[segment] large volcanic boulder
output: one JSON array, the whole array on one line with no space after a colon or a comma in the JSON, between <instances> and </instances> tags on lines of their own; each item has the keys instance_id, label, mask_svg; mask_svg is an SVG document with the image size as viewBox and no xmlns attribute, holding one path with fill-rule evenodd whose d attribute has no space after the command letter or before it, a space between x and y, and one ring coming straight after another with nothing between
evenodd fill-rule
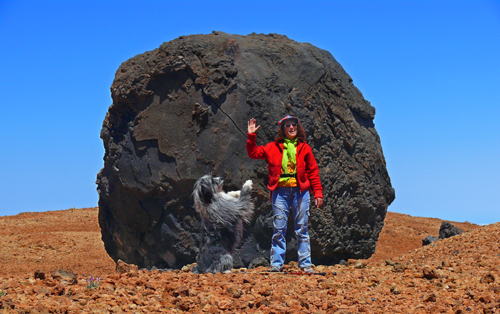
<instances>
[{"instance_id":1,"label":"large volcanic boulder","mask_svg":"<svg viewBox=\"0 0 500 314\"><path fill-rule=\"evenodd\" d=\"M439 232L439 239L444 239L464 233L463 232L463 230L447 222L442 222Z\"/></svg>"},{"instance_id":2,"label":"large volcanic boulder","mask_svg":"<svg viewBox=\"0 0 500 314\"><path fill-rule=\"evenodd\" d=\"M224 177L226 190L240 189L246 179L254 180L253 196L256 206L256 213L235 256L236 266L261 265L269 255L272 230L272 218L267 185L267 164L261 160L252 160L246 155L246 123L253 116L262 127L258 131L258 144L265 144L275 137L278 120L288 114L300 117L317 160L324 189L325 203L321 210L311 207L310 231L313 263L318 264L334 264L350 258L368 258L374 251L389 205L396 197L387 172L380 140L373 123L375 109L365 100L348 75L330 53L306 43L298 43L284 36L255 34L243 36L215 32L208 35L184 36L163 44L159 48L131 58L120 66L111 88L113 102L106 116L101 133L105 148L104 167L97 177L99 197L99 221L106 250L115 261L119 259L142 267L177 268L195 261L200 241L200 225L191 196L193 184L198 177L210 173ZM289 229L288 258L296 258L293 230Z\"/></svg>"}]
</instances>

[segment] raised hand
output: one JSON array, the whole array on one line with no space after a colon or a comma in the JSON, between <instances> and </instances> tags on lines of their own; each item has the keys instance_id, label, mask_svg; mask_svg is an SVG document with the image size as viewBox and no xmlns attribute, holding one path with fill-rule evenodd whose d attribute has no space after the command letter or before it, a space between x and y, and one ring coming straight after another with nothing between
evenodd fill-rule
<instances>
[{"instance_id":1,"label":"raised hand","mask_svg":"<svg viewBox=\"0 0 500 314\"><path fill-rule=\"evenodd\" d=\"M248 121L248 133L252 134L256 133L256 132L260 127L260 125L256 127L256 120L253 118Z\"/></svg>"}]
</instances>

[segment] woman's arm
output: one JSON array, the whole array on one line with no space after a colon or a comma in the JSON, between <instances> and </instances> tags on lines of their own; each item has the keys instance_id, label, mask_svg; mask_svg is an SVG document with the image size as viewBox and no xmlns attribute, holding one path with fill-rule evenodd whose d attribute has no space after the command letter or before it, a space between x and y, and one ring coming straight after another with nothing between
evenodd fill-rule
<instances>
[{"instance_id":1,"label":"woman's arm","mask_svg":"<svg viewBox=\"0 0 500 314\"><path fill-rule=\"evenodd\" d=\"M256 143L256 133L260 126L256 126L256 121L253 117L248 123L248 128L247 141L246 145L248 156L253 159L266 159L267 157L265 150L263 146L257 146Z\"/></svg>"},{"instance_id":2,"label":"woman's arm","mask_svg":"<svg viewBox=\"0 0 500 314\"><path fill-rule=\"evenodd\" d=\"M320 180L319 173L319 169L316 161L312 152L312 149L309 147L308 151L305 156L306 172L312 188L315 200L315 204L318 208L322 206L323 202L323 195L322 191L323 189Z\"/></svg>"}]
</instances>

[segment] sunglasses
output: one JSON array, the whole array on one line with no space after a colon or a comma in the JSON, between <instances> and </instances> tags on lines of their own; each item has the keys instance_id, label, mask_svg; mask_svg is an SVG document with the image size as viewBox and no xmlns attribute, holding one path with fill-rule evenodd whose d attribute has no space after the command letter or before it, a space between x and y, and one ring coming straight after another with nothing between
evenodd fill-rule
<instances>
[{"instance_id":1,"label":"sunglasses","mask_svg":"<svg viewBox=\"0 0 500 314\"><path fill-rule=\"evenodd\" d=\"M285 124L285 127L288 128L293 127L297 127L297 123L288 123L290 124Z\"/></svg>"}]
</instances>

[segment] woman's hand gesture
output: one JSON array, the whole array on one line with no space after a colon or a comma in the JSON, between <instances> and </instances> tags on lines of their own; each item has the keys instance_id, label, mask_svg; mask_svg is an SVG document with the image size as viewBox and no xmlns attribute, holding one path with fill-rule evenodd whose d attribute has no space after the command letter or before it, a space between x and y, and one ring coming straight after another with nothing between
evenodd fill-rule
<instances>
[{"instance_id":1,"label":"woman's hand gesture","mask_svg":"<svg viewBox=\"0 0 500 314\"><path fill-rule=\"evenodd\" d=\"M317 208L320 208L323 204L323 198L318 198L320 197L316 198L315 199L315 204Z\"/></svg>"},{"instance_id":2,"label":"woman's hand gesture","mask_svg":"<svg viewBox=\"0 0 500 314\"><path fill-rule=\"evenodd\" d=\"M253 118L248 121L248 133L252 134L256 133L256 132L260 127L260 125L256 127L256 120Z\"/></svg>"}]
</instances>

